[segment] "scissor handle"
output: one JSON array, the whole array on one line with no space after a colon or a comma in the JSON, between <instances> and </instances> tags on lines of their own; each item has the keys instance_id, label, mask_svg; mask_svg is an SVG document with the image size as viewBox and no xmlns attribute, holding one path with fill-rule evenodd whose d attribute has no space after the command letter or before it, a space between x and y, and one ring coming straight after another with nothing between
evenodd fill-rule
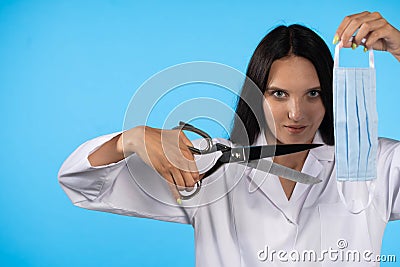
<instances>
[{"instance_id":1,"label":"scissor handle","mask_svg":"<svg viewBox=\"0 0 400 267\"><path fill-rule=\"evenodd\" d=\"M188 147L193 153L198 154L209 153L212 148L213 144L212 142L212 138L205 132L197 128L190 124L180 121L178 126L174 127L173 129L185 130L190 131L199 135L205 139L207 143L207 147L204 149L200 149L193 147ZM181 191L177 190L182 200L186 200L190 199L200 192L201 185L202 181L201 180L196 183L196 188L184 195Z\"/></svg>"},{"instance_id":2,"label":"scissor handle","mask_svg":"<svg viewBox=\"0 0 400 267\"><path fill-rule=\"evenodd\" d=\"M199 192L201 188L202 180L200 180L195 184L195 188L191 191L186 193L181 193L184 191L178 191L179 194L181 199L184 200L188 200L192 198L199 193Z\"/></svg>"},{"instance_id":3,"label":"scissor handle","mask_svg":"<svg viewBox=\"0 0 400 267\"><path fill-rule=\"evenodd\" d=\"M207 133L197 128L190 124L180 121L179 124L180 125L175 127L172 129L177 129L190 131L199 135L205 139L207 143L207 147L204 149L200 149L193 147L188 147L193 153L198 154L205 154L210 152L213 146L212 139Z\"/></svg>"}]
</instances>

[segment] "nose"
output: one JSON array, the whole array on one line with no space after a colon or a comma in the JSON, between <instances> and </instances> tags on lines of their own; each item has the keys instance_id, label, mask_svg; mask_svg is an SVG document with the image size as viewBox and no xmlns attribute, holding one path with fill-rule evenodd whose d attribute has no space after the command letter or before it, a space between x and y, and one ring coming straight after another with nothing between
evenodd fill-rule
<instances>
[{"instance_id":1,"label":"nose","mask_svg":"<svg viewBox=\"0 0 400 267\"><path fill-rule=\"evenodd\" d=\"M302 103L302 101L298 99L294 99L288 103L289 107L288 108L288 115L289 119L294 121L296 122L301 121L304 117L303 107L304 103Z\"/></svg>"}]
</instances>

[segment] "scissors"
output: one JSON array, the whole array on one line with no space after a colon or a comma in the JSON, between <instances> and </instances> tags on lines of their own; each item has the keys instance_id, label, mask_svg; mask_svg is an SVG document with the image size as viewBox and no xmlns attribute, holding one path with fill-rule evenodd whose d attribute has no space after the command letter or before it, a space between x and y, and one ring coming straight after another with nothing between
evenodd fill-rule
<instances>
[{"instance_id":1,"label":"scissors","mask_svg":"<svg viewBox=\"0 0 400 267\"><path fill-rule=\"evenodd\" d=\"M197 134L205 139L207 145L205 149L201 149L189 146L189 150L193 153L199 155L213 153L219 151L223 153L212 168L206 172L203 179L215 172L218 168L227 163L237 163L279 176L297 182L307 184L315 184L321 182L321 180L317 178L290 168L281 165L276 163L260 159L294 153L315 148L324 145L322 144L292 144L274 145L252 146L242 146L232 147L219 143L213 143L212 138L205 132L197 128L190 124L181 121L178 126L172 128L189 131ZM184 195L182 191L178 191L182 200L187 200L195 196L200 191L202 179L196 183L196 187L190 192Z\"/></svg>"}]
</instances>

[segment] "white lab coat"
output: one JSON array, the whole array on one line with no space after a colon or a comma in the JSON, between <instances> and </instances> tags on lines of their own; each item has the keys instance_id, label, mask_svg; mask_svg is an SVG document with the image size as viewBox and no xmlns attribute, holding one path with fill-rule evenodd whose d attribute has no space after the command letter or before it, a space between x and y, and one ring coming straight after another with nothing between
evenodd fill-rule
<instances>
[{"instance_id":1,"label":"white lab coat","mask_svg":"<svg viewBox=\"0 0 400 267\"><path fill-rule=\"evenodd\" d=\"M333 146L324 146L310 150L301 172L319 177L323 182L315 185L296 184L292 196L288 202L277 176L257 170L253 170L237 164L227 164L211 176L203 180L203 186L198 195L191 200L184 201L182 206L177 205L163 179L135 155L131 155L127 160L101 167L92 167L87 159L88 155L116 134L111 134L91 140L82 145L65 161L59 173L59 182L73 204L83 208L139 217L190 224L194 226L196 255L196 267L221 266L237 267L270 266L379 266L374 257L379 254L385 226L389 220L400 219L400 142L383 138L379 140L376 187L373 201L367 209L357 215L349 213L339 197L335 178ZM265 138L261 134L255 143L265 144ZM360 262L351 253L356 250L361 255ZM323 143L318 132L313 142ZM367 263L363 257L372 261Z\"/></svg>"}]
</instances>

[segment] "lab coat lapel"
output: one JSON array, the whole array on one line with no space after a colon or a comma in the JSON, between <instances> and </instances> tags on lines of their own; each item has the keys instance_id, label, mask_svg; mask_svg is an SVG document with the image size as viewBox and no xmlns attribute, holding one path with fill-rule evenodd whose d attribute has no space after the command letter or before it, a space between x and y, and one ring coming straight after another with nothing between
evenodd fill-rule
<instances>
[{"instance_id":1,"label":"lab coat lapel","mask_svg":"<svg viewBox=\"0 0 400 267\"><path fill-rule=\"evenodd\" d=\"M280 183L279 178L275 175L258 170L253 169L248 173L247 177L250 183L249 188L249 192L253 192L256 190L260 189L263 193L283 214L287 218L294 222L297 222L298 212L303 205L307 195L311 189L312 185L297 183L290 199L288 200ZM316 177L320 174L323 169L323 166L320 161L323 160L333 160L333 149L329 146L322 146L317 148L310 150L302 169L302 172ZM263 145L267 144L264 133L261 132L254 145ZM322 139L318 131L315 137L313 143L323 143Z\"/></svg>"},{"instance_id":2,"label":"lab coat lapel","mask_svg":"<svg viewBox=\"0 0 400 267\"><path fill-rule=\"evenodd\" d=\"M249 180L249 193L253 192L259 189L267 199L284 215L287 219L292 220L290 214L292 213L287 211L288 201L279 180L279 177L270 173L255 169L253 169L248 173L247 177ZM267 145L267 143L264 132L261 132L253 145ZM267 160L271 161L271 158L261 160Z\"/></svg>"},{"instance_id":3,"label":"lab coat lapel","mask_svg":"<svg viewBox=\"0 0 400 267\"><path fill-rule=\"evenodd\" d=\"M302 168L301 172L316 177L320 174L323 168L321 161L333 158L333 150L328 146L323 146L309 150L310 151ZM301 196L307 191L307 194L311 190L312 186L300 183L297 183L295 187L290 200L293 202L297 202L301 200ZM317 132L312 143L317 144L324 144L319 132ZM318 178L323 179L323 176Z\"/></svg>"},{"instance_id":4,"label":"lab coat lapel","mask_svg":"<svg viewBox=\"0 0 400 267\"><path fill-rule=\"evenodd\" d=\"M309 155L308 155L301 171L302 172L309 175L316 177L320 174L323 168L323 166L319 161L313 154L309 153ZM298 203L305 192L307 191L307 193L311 190L312 186L312 185L305 184L301 183L296 183L294 190L290 199L290 202L294 202Z\"/></svg>"},{"instance_id":5,"label":"lab coat lapel","mask_svg":"<svg viewBox=\"0 0 400 267\"><path fill-rule=\"evenodd\" d=\"M293 214L296 214L288 209L288 201L281 185L279 179L276 175L254 169L252 169L247 176L249 180L249 194L255 193L262 198L265 197L265 200L270 202L283 216L289 222L294 222Z\"/></svg>"}]
</instances>

